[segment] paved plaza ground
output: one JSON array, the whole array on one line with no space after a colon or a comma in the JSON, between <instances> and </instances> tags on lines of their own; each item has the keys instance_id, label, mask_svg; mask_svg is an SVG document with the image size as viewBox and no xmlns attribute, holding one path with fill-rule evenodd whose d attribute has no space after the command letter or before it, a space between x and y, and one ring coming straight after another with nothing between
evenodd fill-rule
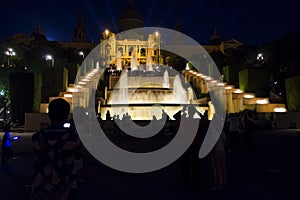
<instances>
[{"instance_id":1,"label":"paved plaza ground","mask_svg":"<svg viewBox=\"0 0 300 200\"><path fill-rule=\"evenodd\" d=\"M209 191L213 181L213 175L210 157L209 156L199 161L199 183L189 188L184 187L181 174L181 159L167 167L155 172L143 174L132 174L119 172L105 166L96 160L87 151L84 155L84 181L79 183L79 199L121 199L125 200L164 199L249 199L298 199L300 195L299 191L300 185L300 161L299 157L300 149L300 142L299 129L291 130L259 131L253 132L253 138L255 146L254 150L243 150L227 154L228 182L228 186L222 191ZM31 137L32 133L24 132L13 132L12 135L20 135L21 139L13 144L13 149L15 153L14 158L9 161L9 165L3 166L0 171L0 199L10 200L28 199L28 196L32 165L34 156L31 150ZM118 136L120 141L127 144L130 140L126 137L122 136ZM157 140L165 140L162 138L157 138ZM1 139L4 133L0 133Z\"/></svg>"}]
</instances>

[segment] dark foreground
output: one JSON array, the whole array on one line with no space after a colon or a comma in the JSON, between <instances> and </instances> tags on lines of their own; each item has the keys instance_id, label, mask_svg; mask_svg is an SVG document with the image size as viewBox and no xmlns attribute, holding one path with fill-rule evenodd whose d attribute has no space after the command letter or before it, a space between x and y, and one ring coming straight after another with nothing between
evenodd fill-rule
<instances>
[{"instance_id":1,"label":"dark foreground","mask_svg":"<svg viewBox=\"0 0 300 200\"><path fill-rule=\"evenodd\" d=\"M84 168L83 181L79 183L79 199L121 199L125 200L142 199L238 199L298 199L300 195L298 191L300 187L300 161L299 157L300 149L300 138L297 134L300 130L279 130L275 131L257 131L253 133L253 137L255 148L252 150L243 150L227 154L228 184L226 188L222 191L210 191L213 181L213 174L210 157L209 156L199 161L199 183L188 188L184 187L181 174L181 159L169 166L161 170L155 172L144 174L131 174L119 172L109 168L100 163L86 152L84 156ZM34 156L31 150L31 145L30 141L32 133L14 133L23 137L12 145L16 158L9 161L9 165L2 166L0 172L0 199L8 200L28 199L29 187L31 172L31 167L33 162ZM118 136L120 141L127 144L131 141L125 136ZM157 140L165 140L158 137Z\"/></svg>"}]
</instances>

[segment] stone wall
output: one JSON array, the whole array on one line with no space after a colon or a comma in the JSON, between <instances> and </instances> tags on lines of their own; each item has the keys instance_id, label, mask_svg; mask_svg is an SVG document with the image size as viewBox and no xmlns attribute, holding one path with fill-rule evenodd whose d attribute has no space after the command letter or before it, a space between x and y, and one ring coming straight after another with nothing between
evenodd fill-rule
<instances>
[{"instance_id":1,"label":"stone wall","mask_svg":"<svg viewBox=\"0 0 300 200\"><path fill-rule=\"evenodd\" d=\"M41 129L42 127L46 127L50 122L49 118L47 113L25 113L25 123L24 125L25 131L37 131Z\"/></svg>"},{"instance_id":2,"label":"stone wall","mask_svg":"<svg viewBox=\"0 0 300 200\"><path fill-rule=\"evenodd\" d=\"M296 76L285 80L286 90L287 99L288 109L290 111L300 111L300 76Z\"/></svg>"},{"instance_id":3,"label":"stone wall","mask_svg":"<svg viewBox=\"0 0 300 200\"><path fill-rule=\"evenodd\" d=\"M300 112L289 112L285 113L276 113L275 120L276 124L278 129L291 129L300 128Z\"/></svg>"},{"instance_id":4,"label":"stone wall","mask_svg":"<svg viewBox=\"0 0 300 200\"><path fill-rule=\"evenodd\" d=\"M240 72L239 73L239 86L242 91L247 92L253 92L259 97L269 97L269 73L266 69L260 68L250 68L252 69L247 69Z\"/></svg>"}]
</instances>

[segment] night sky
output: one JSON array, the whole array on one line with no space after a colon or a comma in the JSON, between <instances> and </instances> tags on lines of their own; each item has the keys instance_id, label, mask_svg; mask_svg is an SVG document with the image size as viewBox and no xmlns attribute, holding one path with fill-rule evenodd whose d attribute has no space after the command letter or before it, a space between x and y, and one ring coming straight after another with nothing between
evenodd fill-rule
<instances>
[{"instance_id":1,"label":"night sky","mask_svg":"<svg viewBox=\"0 0 300 200\"><path fill-rule=\"evenodd\" d=\"M135 0L135 5L139 10L144 20L146 26L156 26L168 28L174 28L177 19L181 22L182 26L183 32L195 39L201 44L207 43L215 27L218 29L223 40L234 38L246 44L258 44L275 40L280 38L290 32L296 31L300 31L300 21L299 8L296 4L296 0L275 1L273 0L250 0L246 1L238 0L141 0ZM67 41L71 40L79 15L83 16L89 39L95 42L99 40L100 32L107 28L113 31L117 31L118 19L125 8L127 4L127 0L80 0L18 1L13 0L9 1L1 2L0 12L1 22L0 41L11 35L19 33L31 34L37 20L39 20L46 35L49 40Z\"/></svg>"}]
</instances>

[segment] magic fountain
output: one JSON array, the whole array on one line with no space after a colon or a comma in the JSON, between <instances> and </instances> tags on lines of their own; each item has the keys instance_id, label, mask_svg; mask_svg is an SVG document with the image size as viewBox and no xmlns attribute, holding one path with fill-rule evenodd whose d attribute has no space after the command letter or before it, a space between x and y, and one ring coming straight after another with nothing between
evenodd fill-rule
<instances>
[{"instance_id":1,"label":"magic fountain","mask_svg":"<svg viewBox=\"0 0 300 200\"><path fill-rule=\"evenodd\" d=\"M162 115L162 108L172 117L177 112L182 109L183 105L190 104L194 99L193 91L184 87L182 83L182 78L180 74L173 76L169 76L168 69L162 73L158 71L148 74L149 71L143 71L138 74L133 75L132 72L125 71L119 76L110 76L109 80L110 82L109 87L105 91L105 96L106 98L100 107L98 112L101 112L101 116L104 116L108 109L112 115L119 115L120 117L127 112L131 115L132 119L139 120L152 120L154 115L158 119L160 119ZM205 108L200 111L204 112Z\"/></svg>"}]
</instances>

